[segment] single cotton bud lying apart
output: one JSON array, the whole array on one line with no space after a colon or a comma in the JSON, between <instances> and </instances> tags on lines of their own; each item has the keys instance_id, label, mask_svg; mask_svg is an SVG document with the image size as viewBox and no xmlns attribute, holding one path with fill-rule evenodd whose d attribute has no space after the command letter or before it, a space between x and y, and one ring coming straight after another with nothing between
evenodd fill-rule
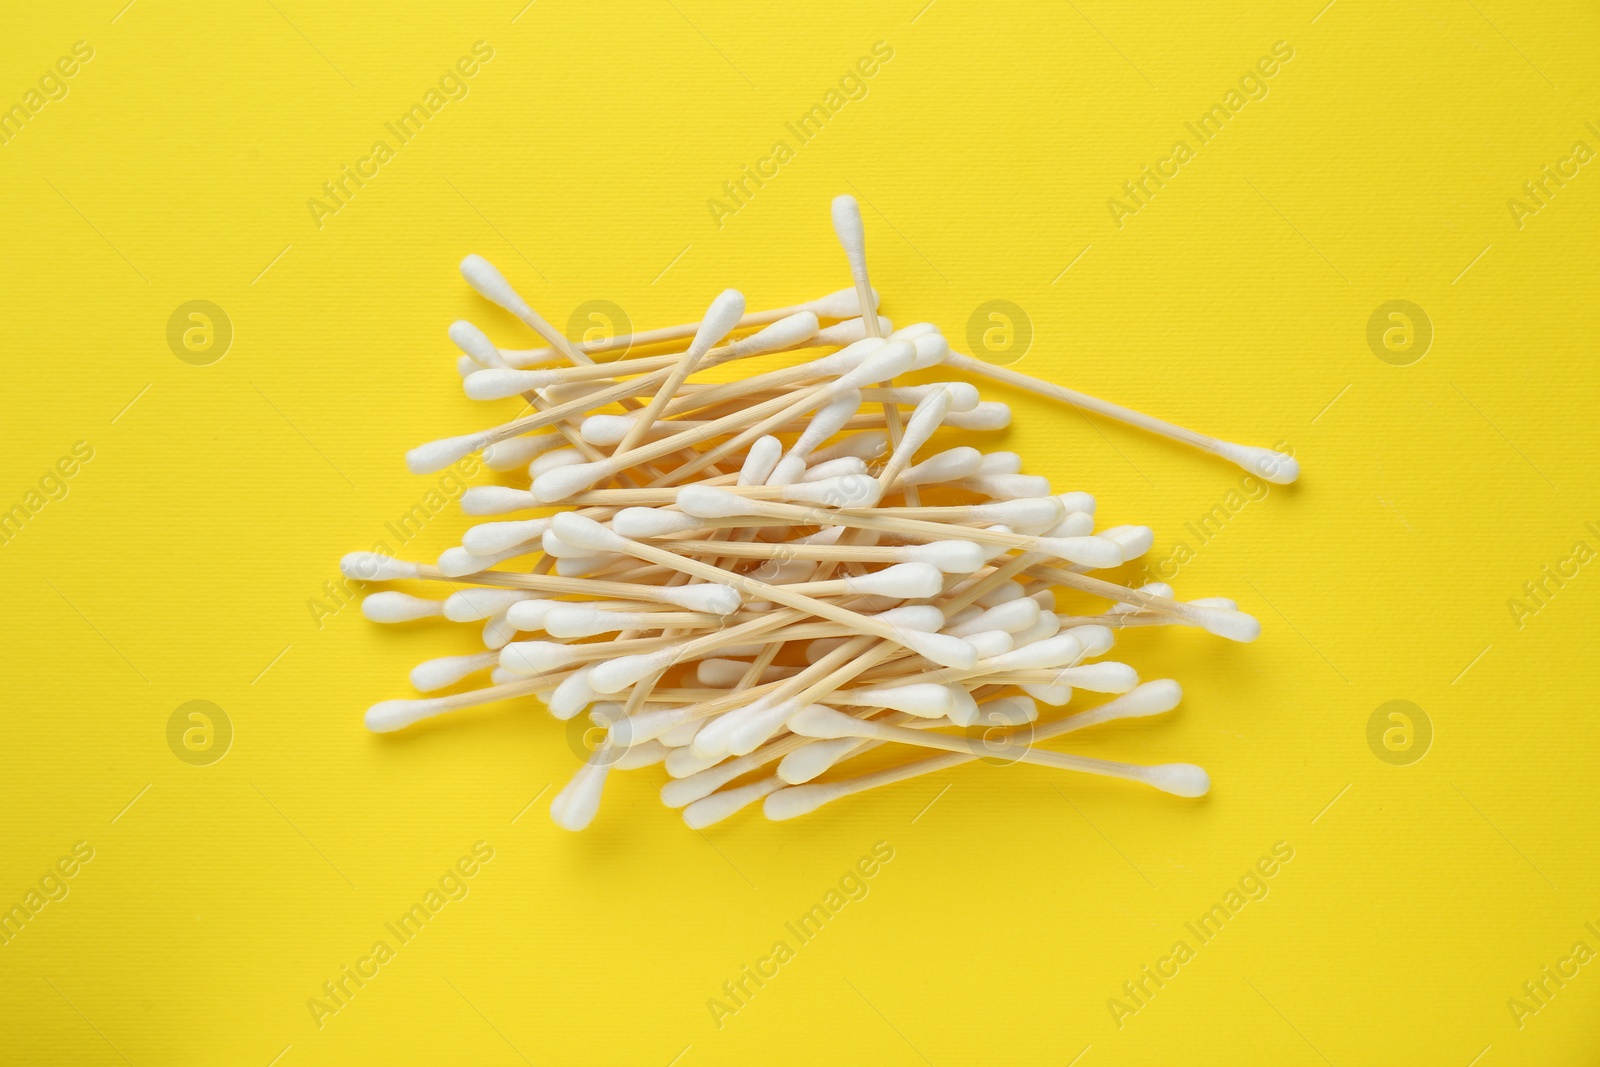
<instances>
[{"instance_id":1,"label":"single cotton bud lying apart","mask_svg":"<svg viewBox=\"0 0 1600 1067\"><path fill-rule=\"evenodd\" d=\"M1132 627L1179 627L1165 643L1256 639L1261 625L1224 596L1182 600L1172 585L1129 578L1158 537L1150 526L1096 518L1096 498L1082 490L1060 491L994 437L1047 399L1195 447L1272 483L1294 481L1297 461L1276 451L1216 439L956 351L934 323L895 327L878 315L860 206L846 195L831 204L850 286L794 305L752 310L738 289L716 292L697 321L575 343L556 331L488 260L469 254L459 268L470 288L538 335L540 348L505 347L472 323L458 320L447 332L461 354L442 377L503 412L500 424L420 445L405 455L413 473L436 473L479 451L493 482L464 488L459 541L427 564L356 551L339 562L351 581L409 583L366 595L362 614L384 624L437 618L474 627L457 646L410 669L417 698L383 700L366 710L366 726L379 734L483 704L543 708L583 736L587 758L549 806L557 826L580 831L597 817L611 772L661 766L661 800L700 830L757 805L773 820L791 819L838 799L971 762L1022 766L1021 774L1097 774L1185 798L1206 794L1210 778L1192 763L1133 764L1066 753L1040 743L1104 723L1171 712L1182 695L1175 680L1140 681L1135 662L1162 652L1123 633ZM976 383L956 377L1000 381L1013 395L985 399ZM934 381L896 381L919 370Z\"/></svg>"}]
</instances>

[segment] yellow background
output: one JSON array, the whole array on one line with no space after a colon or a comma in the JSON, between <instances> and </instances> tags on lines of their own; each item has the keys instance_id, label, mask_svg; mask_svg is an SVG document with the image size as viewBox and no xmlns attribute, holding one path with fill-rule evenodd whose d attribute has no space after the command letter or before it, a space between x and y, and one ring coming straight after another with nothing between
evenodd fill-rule
<instances>
[{"instance_id":1,"label":"yellow background","mask_svg":"<svg viewBox=\"0 0 1600 1067\"><path fill-rule=\"evenodd\" d=\"M79 440L95 455L0 553L7 681L0 904L16 904L77 840L95 856L0 954L7 1062L306 1065L360 1062L897 1063L1577 1064L1600 1050L1600 964L1590 963L1519 1029L1506 1002L1600 926L1592 666L1599 580L1592 562L1519 628L1506 602L1600 526L1593 458L1600 178L1592 161L1519 230L1505 202L1581 139L1600 150L1594 4L1463 0L1265 4L709 4L703 0L365 5L256 0L222 4L108 0L8 6L0 21L0 101L11 104L80 39L96 54L0 153L6 372L0 503L9 509ZM567 730L534 707L482 709L386 738L363 731L362 708L405 691L409 665L475 640L432 626L380 629L349 607L317 623L309 606L345 551L366 548L438 481L405 473L404 449L504 417L460 397L444 326L466 316L517 347L527 332L471 294L454 269L463 253L485 253L558 325L584 300L615 300L640 327L688 320L729 284L765 308L848 284L827 219L828 198L851 190L863 201L874 278L895 321L933 320L961 343L974 308L998 298L1025 309L1035 337L1019 368L1236 440L1292 446L1305 477L1241 509L1175 580L1182 596L1234 596L1266 629L1252 647L1178 630L1134 634L1120 646L1147 677L1177 676L1188 694L1176 715L1087 734L1072 750L1144 761L1195 760L1216 783L1201 803L1032 769L963 768L772 825L753 812L699 835L656 801L660 769L615 776L591 831L565 835L543 810L577 763ZM1095 491L1103 521L1152 524L1162 553L1240 481L1235 468L1122 427L993 389L1016 406L1005 444L1062 488ZM320 1030L305 1005L478 840L495 850L470 887ZM317 228L305 204L481 39L495 58L336 215ZM895 858L720 1031L705 1006L879 840ZM1278 841L1295 850L1269 887L1119 1029L1106 1005ZM1295 57L1139 214L1113 226L1107 204L1280 40ZM720 230L705 204L881 40L894 58ZM236 334L224 359L193 367L168 350L167 317L197 298L222 306ZM190 699L221 706L236 735L219 763L190 767L167 748L167 719ZM1425 308L1435 339L1419 363L1392 367L1368 349L1368 316L1397 298ZM1421 761L1391 766L1368 748L1368 718L1396 698L1421 707L1434 736ZM404 551L423 560L456 540L463 523L452 506Z\"/></svg>"}]
</instances>

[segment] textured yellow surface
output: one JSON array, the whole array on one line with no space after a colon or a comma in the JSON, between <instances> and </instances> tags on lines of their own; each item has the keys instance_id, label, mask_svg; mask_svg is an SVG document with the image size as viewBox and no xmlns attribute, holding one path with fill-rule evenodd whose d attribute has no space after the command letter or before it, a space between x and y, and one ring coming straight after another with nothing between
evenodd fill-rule
<instances>
[{"instance_id":1,"label":"textured yellow surface","mask_svg":"<svg viewBox=\"0 0 1600 1067\"><path fill-rule=\"evenodd\" d=\"M270 0L217 4L112 1L8 6L0 22L0 119L6 372L0 506L17 505L0 548L7 680L0 907L19 906L0 948L1 1060L19 1063L848 1063L1579 1064L1600 1050L1600 867L1592 694L1600 538L1595 449L1600 14L1583 3L1079 4L712 5L701 0L359 5ZM1264 496L1225 463L1022 396L1005 443L1061 487L1094 490L1105 522L1149 522L1180 594L1236 597L1266 628L1252 647L1178 630L1135 634L1123 646L1148 677L1177 676L1188 694L1175 716L1084 735L1073 751L1204 764L1216 785L1200 803L1035 769L970 766L771 825L754 812L700 835L655 801L659 770L618 776L590 833L562 834L543 809L577 763L578 740L536 708L488 708L382 739L360 727L367 703L406 692L406 668L473 639L428 626L381 630L333 593L338 555L377 543L426 559L459 536L455 481L407 475L402 450L498 416L460 397L444 326L466 316L518 346L528 335L461 284L454 264L471 250L490 256L559 325L588 300L612 300L640 327L687 320L728 284L773 307L848 284L826 205L840 191L860 197L886 314L965 338L976 308L1009 300L1032 326L1021 368L1232 439L1292 447L1305 478ZM842 884L853 892L809 942L786 927ZM433 890L436 913L404 943L388 927ZM407 142L387 129L432 89L431 114ZM350 166L369 176L319 211L307 205ZM759 164L769 176L737 204L721 188ZM788 127L820 103L829 117L807 141ZM352 993L332 1012L307 1005L337 979ZM1216 104L1228 120L1206 141L1189 128ZM1220 933L1190 929L1217 903L1229 911ZM406 539L390 530L415 505L428 520Z\"/></svg>"}]
</instances>

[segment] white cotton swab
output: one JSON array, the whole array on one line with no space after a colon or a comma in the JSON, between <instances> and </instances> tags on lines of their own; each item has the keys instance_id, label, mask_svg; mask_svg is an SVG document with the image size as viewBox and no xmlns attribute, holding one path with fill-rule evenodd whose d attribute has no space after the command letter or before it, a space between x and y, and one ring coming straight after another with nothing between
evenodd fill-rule
<instances>
[{"instance_id":1,"label":"white cotton swab","mask_svg":"<svg viewBox=\"0 0 1600 1067\"><path fill-rule=\"evenodd\" d=\"M1157 418L1000 366L952 352L945 361L951 365L1034 394L1066 403L1217 455L1272 483L1287 484L1295 481L1299 474L1299 464L1293 457L1269 449L1232 443L1192 431Z\"/></svg>"}]
</instances>

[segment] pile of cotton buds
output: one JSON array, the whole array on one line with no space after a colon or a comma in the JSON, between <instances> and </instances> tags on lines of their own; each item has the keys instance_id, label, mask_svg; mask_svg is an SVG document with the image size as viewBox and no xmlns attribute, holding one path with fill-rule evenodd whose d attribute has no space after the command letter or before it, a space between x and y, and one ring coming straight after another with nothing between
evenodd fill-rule
<instances>
[{"instance_id":1,"label":"pile of cotton buds","mask_svg":"<svg viewBox=\"0 0 1600 1067\"><path fill-rule=\"evenodd\" d=\"M699 829L762 799L769 819L790 819L843 796L983 758L1121 778L1189 798L1209 790L1207 773L1190 763L1138 765L1063 754L1034 744L1106 721L1168 712L1182 695L1171 679L1141 683L1133 666L1105 658L1122 628L1182 624L1234 641L1253 641L1260 625L1226 599L1179 600L1164 583L1134 588L1093 574L1118 567L1151 549L1151 529L1127 524L1095 529L1095 499L1023 473L1018 455L959 444L918 457L942 430L986 434L1008 426L1011 412L962 381L896 387L897 376L944 367L980 374L1210 451L1276 483L1295 480L1295 461L1274 451L1228 443L954 352L932 324L892 329L868 280L860 213L852 197L837 198L832 215L855 285L807 304L748 314L740 292L723 291L697 323L576 345L552 328L487 261L470 255L460 269L474 290L528 324L550 347L505 351L467 322L452 327L467 395L480 401L522 397L531 412L482 432L431 442L407 454L412 472L429 474L480 450L491 470L528 469L528 488L473 486L461 498L468 516L507 516L473 526L432 565L355 552L341 563L347 577L368 581L423 581L456 587L441 601L388 590L365 597L364 615L385 624L432 617L483 625L484 653L424 661L410 673L415 689L432 694L488 671L490 685L440 696L380 701L365 713L368 728L384 733L463 707L535 697L559 720L586 716L605 737L550 806L557 824L578 831L594 819L609 770L665 764L663 800ZM783 352L806 352L804 360L718 382L693 380L709 369ZM940 754L851 775L849 761L886 744ZM1092 709L1041 722L1039 706L1066 707L1078 691L1116 695ZM1056 588L1110 603L1102 613L1058 613Z\"/></svg>"}]
</instances>

